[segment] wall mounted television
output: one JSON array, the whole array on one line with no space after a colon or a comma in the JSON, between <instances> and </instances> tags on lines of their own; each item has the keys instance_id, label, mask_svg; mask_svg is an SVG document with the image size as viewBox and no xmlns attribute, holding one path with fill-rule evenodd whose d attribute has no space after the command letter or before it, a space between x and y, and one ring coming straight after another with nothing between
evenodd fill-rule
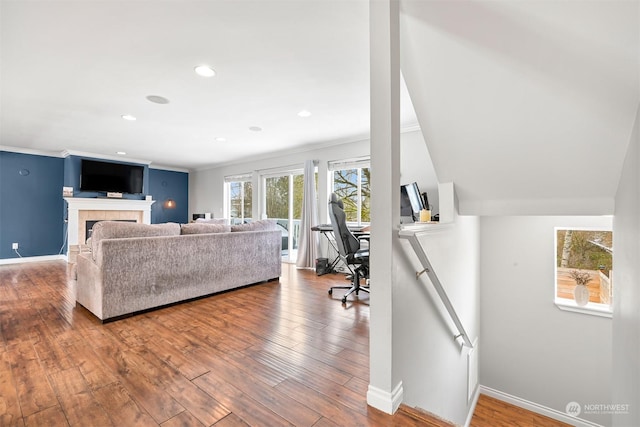
<instances>
[{"instance_id":1,"label":"wall mounted television","mask_svg":"<svg viewBox=\"0 0 640 427\"><path fill-rule=\"evenodd\" d=\"M135 194L139 194L143 192L143 186L144 166L82 159L80 182L80 191L107 192L113 192Z\"/></svg>"}]
</instances>

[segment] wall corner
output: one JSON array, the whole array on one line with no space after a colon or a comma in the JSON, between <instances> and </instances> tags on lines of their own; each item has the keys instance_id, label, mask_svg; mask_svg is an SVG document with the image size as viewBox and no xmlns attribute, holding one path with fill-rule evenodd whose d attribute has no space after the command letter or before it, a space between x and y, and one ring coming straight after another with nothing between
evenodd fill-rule
<instances>
[{"instance_id":1,"label":"wall corner","mask_svg":"<svg viewBox=\"0 0 640 427\"><path fill-rule=\"evenodd\" d=\"M403 386L401 380L392 391L388 392L377 387L369 385L367 393L367 404L388 414L393 414L396 412L403 400Z\"/></svg>"}]
</instances>

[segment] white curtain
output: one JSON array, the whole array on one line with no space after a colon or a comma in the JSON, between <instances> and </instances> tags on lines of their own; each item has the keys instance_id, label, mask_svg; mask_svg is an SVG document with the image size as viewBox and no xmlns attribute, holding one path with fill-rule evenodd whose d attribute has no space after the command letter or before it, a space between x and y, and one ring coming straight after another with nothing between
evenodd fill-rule
<instances>
[{"instance_id":1,"label":"white curtain","mask_svg":"<svg viewBox=\"0 0 640 427\"><path fill-rule=\"evenodd\" d=\"M316 161L312 160L306 160L304 170L304 181L302 215L300 229L300 241L298 248L296 266L302 268L314 268L318 252L318 233L311 230L311 227L318 224L318 217L317 200L315 184L315 167Z\"/></svg>"}]
</instances>

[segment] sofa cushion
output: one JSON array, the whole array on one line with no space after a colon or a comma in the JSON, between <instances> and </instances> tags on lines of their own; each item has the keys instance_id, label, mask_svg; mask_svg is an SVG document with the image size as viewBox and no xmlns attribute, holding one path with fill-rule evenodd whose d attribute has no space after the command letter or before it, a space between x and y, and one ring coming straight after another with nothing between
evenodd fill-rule
<instances>
[{"instance_id":1,"label":"sofa cushion","mask_svg":"<svg viewBox=\"0 0 640 427\"><path fill-rule=\"evenodd\" d=\"M231 226L231 232L244 231L259 231L278 230L278 226L276 220L266 219L262 220L259 220L247 223L239 224Z\"/></svg>"},{"instance_id":2,"label":"sofa cushion","mask_svg":"<svg viewBox=\"0 0 640 427\"><path fill-rule=\"evenodd\" d=\"M180 224L176 223L150 224L145 224L120 221L100 221L92 227L91 243L91 247L93 259L96 260L98 248L100 241L104 239L143 237L166 236L173 236L180 235Z\"/></svg>"},{"instance_id":3,"label":"sofa cushion","mask_svg":"<svg viewBox=\"0 0 640 427\"><path fill-rule=\"evenodd\" d=\"M227 224L228 220L225 218L215 218L207 219L203 218L199 218L194 222L199 223L219 224Z\"/></svg>"},{"instance_id":4,"label":"sofa cushion","mask_svg":"<svg viewBox=\"0 0 640 427\"><path fill-rule=\"evenodd\" d=\"M218 233L231 232L231 227L225 224L205 223L197 223L193 223L185 224L181 225L181 234L185 235L188 234L197 234Z\"/></svg>"}]
</instances>

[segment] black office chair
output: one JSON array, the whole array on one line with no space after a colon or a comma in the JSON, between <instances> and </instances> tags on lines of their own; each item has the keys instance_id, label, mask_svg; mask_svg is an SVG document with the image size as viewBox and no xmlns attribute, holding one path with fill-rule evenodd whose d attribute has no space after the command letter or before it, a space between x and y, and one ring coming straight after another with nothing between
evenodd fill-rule
<instances>
[{"instance_id":1,"label":"black office chair","mask_svg":"<svg viewBox=\"0 0 640 427\"><path fill-rule=\"evenodd\" d=\"M369 279L369 249L360 249L360 242L347 227L346 217L342 200L334 193L332 192L329 203L329 214L339 255L347 267L351 272L351 286L333 286L328 291L329 295L332 295L334 289L348 289L342 300L342 304L346 303L347 297L354 292L357 296L361 290L369 293L369 287L360 287L360 281Z\"/></svg>"}]
</instances>

